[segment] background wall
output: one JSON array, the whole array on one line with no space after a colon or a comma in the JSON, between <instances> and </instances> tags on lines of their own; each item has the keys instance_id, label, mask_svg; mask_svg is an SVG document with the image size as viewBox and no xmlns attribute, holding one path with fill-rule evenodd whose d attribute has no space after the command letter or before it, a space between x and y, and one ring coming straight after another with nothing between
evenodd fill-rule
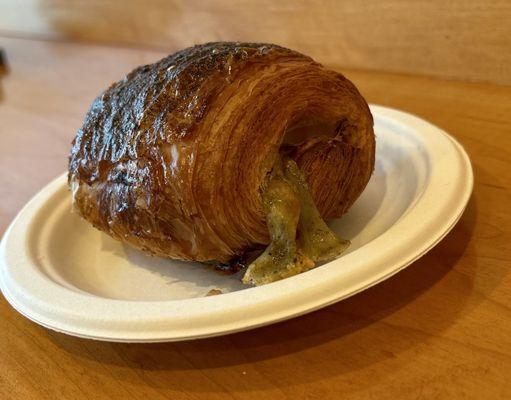
<instances>
[{"instance_id":1,"label":"background wall","mask_svg":"<svg viewBox=\"0 0 511 400\"><path fill-rule=\"evenodd\" d=\"M72 1L42 0L0 0L0 36L35 37L160 48L171 51L200 42L219 40L262 41L273 42L301 51L330 66L401 72L453 79L511 84L511 1L491 0L487 1L439 0L428 1L380 0L336 1L329 0L289 1L268 0L254 1L214 0L210 1L190 0L142 0L122 1L106 0Z\"/></svg>"}]
</instances>

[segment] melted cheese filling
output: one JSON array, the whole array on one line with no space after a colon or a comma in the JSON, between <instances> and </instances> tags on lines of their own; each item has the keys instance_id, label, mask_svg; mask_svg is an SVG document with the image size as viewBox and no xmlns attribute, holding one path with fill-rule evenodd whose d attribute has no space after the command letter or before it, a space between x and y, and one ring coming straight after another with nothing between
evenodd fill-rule
<instances>
[{"instance_id":1,"label":"melted cheese filling","mask_svg":"<svg viewBox=\"0 0 511 400\"><path fill-rule=\"evenodd\" d=\"M266 221L271 241L265 251L249 265L243 278L243 282L258 285L265 284L306 271L314 267L316 262L327 261L339 256L349 245L349 241L338 238L330 229L323 220L313 200L302 172L293 160L278 158L262 190L262 196L266 214Z\"/></svg>"}]
</instances>

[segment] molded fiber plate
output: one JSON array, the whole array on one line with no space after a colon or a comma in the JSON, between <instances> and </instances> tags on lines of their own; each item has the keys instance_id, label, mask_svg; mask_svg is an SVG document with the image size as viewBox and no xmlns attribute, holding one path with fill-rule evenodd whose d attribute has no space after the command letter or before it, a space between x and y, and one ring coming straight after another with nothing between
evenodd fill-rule
<instances>
[{"instance_id":1,"label":"molded fiber plate","mask_svg":"<svg viewBox=\"0 0 511 400\"><path fill-rule=\"evenodd\" d=\"M312 311L348 297L392 276L428 251L448 233L461 216L472 191L473 179L470 161L461 146L445 132L423 120L406 113L378 106L372 106L377 140L376 168L367 188L346 215L330 224L339 235L352 240L352 245L342 257L305 273L260 287L246 287L241 284L237 275L225 276L199 264L150 257L117 242L95 229L71 212L71 198L64 175L47 185L24 207L8 229L0 245L0 287L7 300L22 314L43 326L76 336L111 341L145 342L182 340L226 334L276 322ZM206 293L213 288L222 290L223 294L206 297Z\"/></svg>"}]
</instances>

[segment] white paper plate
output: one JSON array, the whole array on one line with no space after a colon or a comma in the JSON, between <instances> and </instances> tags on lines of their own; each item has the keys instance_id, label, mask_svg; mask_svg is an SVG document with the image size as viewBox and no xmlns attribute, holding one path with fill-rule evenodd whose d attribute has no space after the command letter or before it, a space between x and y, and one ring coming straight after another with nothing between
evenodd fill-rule
<instances>
[{"instance_id":1,"label":"white paper plate","mask_svg":"<svg viewBox=\"0 0 511 400\"><path fill-rule=\"evenodd\" d=\"M276 322L315 310L359 292L391 276L425 253L447 234L461 216L471 194L473 179L470 161L460 145L440 129L412 115L378 106L372 106L377 138L376 168L369 185L347 215L331 224L342 237L351 238L352 244L347 253L340 258L303 274L257 288L244 287L237 276L223 276L201 265L150 257L117 242L91 227L71 212L71 203L65 176L61 176L47 186L28 203L13 222L3 238L0 249L0 286L5 297L21 313L35 322L55 330L78 336L103 340L143 342L181 340L226 334ZM213 288L220 288L224 294L204 297Z\"/></svg>"}]
</instances>

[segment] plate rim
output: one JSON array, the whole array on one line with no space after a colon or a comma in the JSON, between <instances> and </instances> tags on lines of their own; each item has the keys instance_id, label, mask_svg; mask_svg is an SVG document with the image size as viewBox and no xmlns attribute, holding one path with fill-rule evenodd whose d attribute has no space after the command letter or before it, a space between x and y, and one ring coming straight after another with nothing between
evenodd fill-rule
<instances>
[{"instance_id":1,"label":"plate rim","mask_svg":"<svg viewBox=\"0 0 511 400\"><path fill-rule=\"evenodd\" d=\"M20 227L20 222L32 214L32 219L44 204L61 189L66 174L60 176L47 185L26 204L7 229L0 244L0 288L8 302L20 313L33 321L50 329L76 336L92 339L125 342L156 342L185 340L222 335L255 328L298 316L321 308L356 294L389 278L420 258L446 236L459 220L470 198L473 188L473 172L469 157L459 142L443 130L417 116L401 111L371 104L371 110L376 117L391 120L419 132L426 131L437 139L451 145L451 158L457 156L459 171L463 176L456 184L463 186L456 190L456 204L451 204L442 220L423 241L411 244L412 249L398 254L383 253L388 258L381 261L381 273L362 280L356 277L358 264L342 266L352 272L351 283L338 290L334 287L339 275L329 282L332 268L323 268L332 265L347 264L352 259L351 255L388 235L388 230L355 251L314 270L264 286L209 297L178 300L139 301L108 299L86 294L81 294L61 286L39 271L32 283L16 269L31 259L26 255L17 260L9 250L13 246L12 241L30 235L30 223ZM130 318L112 318L112 310L119 311L124 307L142 309L144 305L155 311L150 319ZM46 302L38 284L51 285L58 302ZM76 311L85 304L98 313L95 317L81 315ZM227 311L224 304L227 297L237 301L237 310ZM195 306L193 312L186 314L182 308L192 302ZM293 302L297 296L311 295L310 301ZM399 245L410 242L410 237L416 239L424 231L420 229ZM269 301L273 302L270 313L263 310ZM314 285L315 281L322 284L322 294ZM271 291L283 293L276 300ZM442 214L439 206L435 220ZM213 316L219 319L215 323L211 322ZM302 288L298 292L295 287L301 284ZM163 310L153 308L159 305ZM67 309L62 303L67 301Z\"/></svg>"}]
</instances>

